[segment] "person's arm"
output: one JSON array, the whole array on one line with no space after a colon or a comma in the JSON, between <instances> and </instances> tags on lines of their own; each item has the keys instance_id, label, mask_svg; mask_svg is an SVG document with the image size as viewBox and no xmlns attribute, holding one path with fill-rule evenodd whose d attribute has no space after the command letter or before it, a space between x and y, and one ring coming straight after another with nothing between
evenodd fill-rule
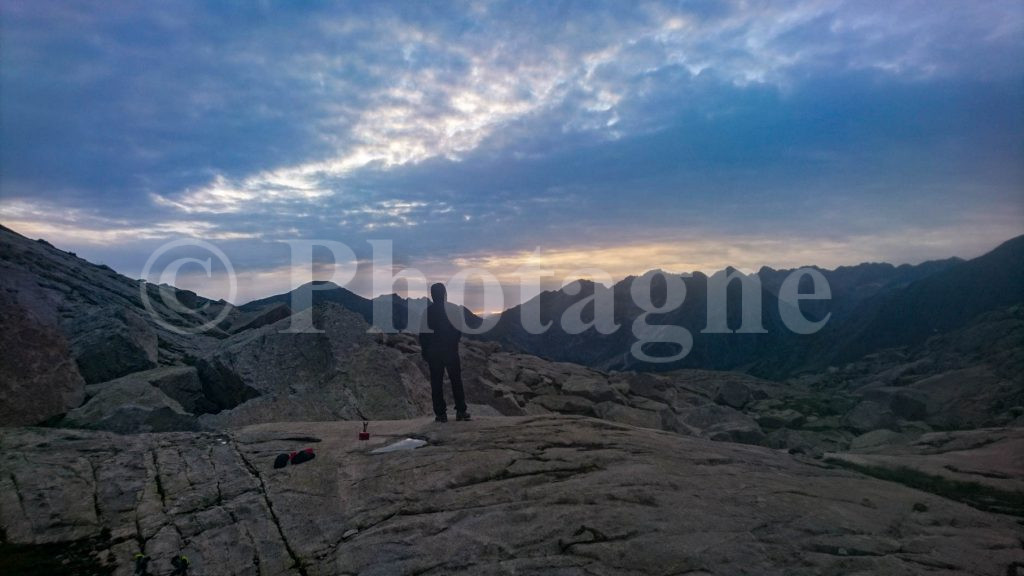
<instances>
[{"instance_id":1,"label":"person's arm","mask_svg":"<svg viewBox=\"0 0 1024 576\"><path fill-rule=\"evenodd\" d=\"M449 320L454 317L460 320L458 323L450 322L453 332L453 342L457 345L463 334L461 327L465 326L467 321L466 314L466 310L464 307L448 303L452 307L447 310L449 316Z\"/></svg>"}]
</instances>

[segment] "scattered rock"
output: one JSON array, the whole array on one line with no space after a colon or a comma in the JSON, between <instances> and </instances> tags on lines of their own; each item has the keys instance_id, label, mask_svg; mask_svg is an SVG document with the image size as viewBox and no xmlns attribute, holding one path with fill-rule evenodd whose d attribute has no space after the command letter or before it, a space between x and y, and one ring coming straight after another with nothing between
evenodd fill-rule
<instances>
[{"instance_id":1,"label":"scattered rock","mask_svg":"<svg viewBox=\"0 0 1024 576\"><path fill-rule=\"evenodd\" d=\"M907 437L900 433L891 430L883 429L878 429L863 434L852 439L850 445L850 451L859 452L908 441Z\"/></svg>"},{"instance_id":2,"label":"scattered rock","mask_svg":"<svg viewBox=\"0 0 1024 576\"><path fill-rule=\"evenodd\" d=\"M796 453L801 453L815 456L829 452L834 452L848 449L849 443L849 434L841 430L835 430L824 432L817 432L781 428L769 432L763 445L778 449L784 449Z\"/></svg>"},{"instance_id":3,"label":"scattered rock","mask_svg":"<svg viewBox=\"0 0 1024 576\"><path fill-rule=\"evenodd\" d=\"M723 404L739 410L744 408L751 400L751 391L747 386L739 382L731 381L725 381L719 387L714 401L719 404Z\"/></svg>"},{"instance_id":4,"label":"scattered rock","mask_svg":"<svg viewBox=\"0 0 1024 576\"><path fill-rule=\"evenodd\" d=\"M843 422L845 426L857 432L863 433L878 429L885 428L891 429L895 427L897 422L894 414L885 406L872 401L863 401L856 405L844 418Z\"/></svg>"},{"instance_id":5,"label":"scattered rock","mask_svg":"<svg viewBox=\"0 0 1024 576\"><path fill-rule=\"evenodd\" d=\"M756 418L757 423L764 428L768 429L791 428L799 428L805 423L806 419L804 415L792 409L786 409L784 410L775 410L760 414Z\"/></svg>"},{"instance_id":6,"label":"scattered rock","mask_svg":"<svg viewBox=\"0 0 1024 576\"><path fill-rule=\"evenodd\" d=\"M816 417L812 420L809 416L802 426L803 429L811 431L830 431L842 429L843 425L843 421L841 417L837 416L828 416L826 417Z\"/></svg>"},{"instance_id":7,"label":"scattered rock","mask_svg":"<svg viewBox=\"0 0 1024 576\"><path fill-rule=\"evenodd\" d=\"M701 435L706 438L717 441L734 442L736 443L760 445L764 443L765 437L764 433L757 427L756 423L752 424L747 422L723 422L707 427L701 431Z\"/></svg>"},{"instance_id":8,"label":"scattered rock","mask_svg":"<svg viewBox=\"0 0 1024 576\"><path fill-rule=\"evenodd\" d=\"M585 415L595 415L595 408L593 402L582 397L567 395L545 395L536 397L532 402L537 404L548 410L564 414Z\"/></svg>"},{"instance_id":9,"label":"scattered rock","mask_svg":"<svg viewBox=\"0 0 1024 576\"><path fill-rule=\"evenodd\" d=\"M752 418L729 407L713 404L702 405L681 411L678 416L679 420L684 424L700 431L701 436L715 440L735 442L749 444L759 444L764 442L765 436L758 424Z\"/></svg>"},{"instance_id":10,"label":"scattered rock","mask_svg":"<svg viewBox=\"0 0 1024 576\"><path fill-rule=\"evenodd\" d=\"M561 384L562 393L580 396L596 403L601 402L614 400L616 397L616 393L605 381L593 379L572 378Z\"/></svg>"},{"instance_id":11,"label":"scattered rock","mask_svg":"<svg viewBox=\"0 0 1024 576\"><path fill-rule=\"evenodd\" d=\"M927 396L920 391L912 389L888 387L883 387L867 391L864 395L865 399L888 407L893 414L900 418L908 420L924 420L927 415Z\"/></svg>"}]
</instances>

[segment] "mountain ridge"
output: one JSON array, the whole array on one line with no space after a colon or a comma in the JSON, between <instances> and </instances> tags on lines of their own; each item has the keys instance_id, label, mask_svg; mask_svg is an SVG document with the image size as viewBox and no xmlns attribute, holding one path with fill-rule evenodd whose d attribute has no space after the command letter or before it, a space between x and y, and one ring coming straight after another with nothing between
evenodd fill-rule
<instances>
[{"instance_id":1,"label":"mountain ridge","mask_svg":"<svg viewBox=\"0 0 1024 576\"><path fill-rule=\"evenodd\" d=\"M798 269L776 270L761 267L762 320L769 335L703 334L707 307L706 275L698 272L680 276L687 287L687 296L679 310L654 316L652 321L688 327L694 341L692 355L677 362L642 366L621 357L637 339L629 337L627 325L612 335L568 338L558 334L528 335L517 329L517 317L526 306L539 304L543 322L559 317L572 305L593 294L593 282L572 296L561 290L547 291L503 313L497 330L483 336L529 353L538 354L556 360L581 361L585 364L606 369L668 370L683 367L737 369L772 378L786 377L805 370L821 370L833 362L844 362L887 347L920 345L931 333L916 332L872 342L870 328L863 328L864 317L875 318L886 310L884 303L893 297L909 304L930 289L935 290L960 273L976 276L978 270L984 271L984 283L988 281L996 295L982 303L966 308L955 320L941 325L947 330L961 327L980 313L1024 301L1024 283L1018 274L1007 281L1000 280L1001 269L1024 269L1024 235L1004 242L985 255L967 261L956 258L928 261L915 266L872 263L828 269L809 267L822 273L832 289L831 300L803 302L800 307L810 320L819 320L830 314L829 322L819 334L811 336L792 335L778 318L778 290L784 277ZM638 312L625 296L636 277L628 277L609 288L616 293L616 320L621 323L635 319ZM739 319L737 282L732 281L727 289L729 327L735 329ZM736 348L738 354L715 360L705 354L714 348ZM570 346L607 351L586 357L573 356ZM922 282L936 275L945 275L930 284ZM945 292L946 307L956 293ZM856 329L856 340L844 334ZM927 309L916 314L925 318ZM618 304L629 310L624 314Z\"/></svg>"}]
</instances>

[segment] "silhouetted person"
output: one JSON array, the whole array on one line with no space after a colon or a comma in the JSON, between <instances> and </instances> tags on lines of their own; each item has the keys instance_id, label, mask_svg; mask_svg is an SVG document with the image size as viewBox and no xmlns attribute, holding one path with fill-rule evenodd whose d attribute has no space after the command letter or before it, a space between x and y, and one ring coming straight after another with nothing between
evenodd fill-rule
<instances>
[{"instance_id":1,"label":"silhouetted person","mask_svg":"<svg viewBox=\"0 0 1024 576\"><path fill-rule=\"evenodd\" d=\"M449 312L457 318L461 318L461 310L446 302L446 288L442 283L435 283L430 288L432 302L428 305L424 320L421 324L419 339L423 356L429 367L433 407L436 421L446 423L447 417L443 386L444 373L447 371L451 384L457 420L469 420L461 375L461 365L459 353L459 342L463 333L450 321Z\"/></svg>"}]
</instances>

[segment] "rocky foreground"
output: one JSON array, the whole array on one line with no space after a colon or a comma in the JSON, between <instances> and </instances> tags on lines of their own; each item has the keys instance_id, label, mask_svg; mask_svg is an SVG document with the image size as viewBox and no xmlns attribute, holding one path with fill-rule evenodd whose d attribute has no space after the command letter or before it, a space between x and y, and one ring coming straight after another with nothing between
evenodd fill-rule
<instances>
[{"instance_id":1,"label":"rocky foreground","mask_svg":"<svg viewBox=\"0 0 1024 576\"><path fill-rule=\"evenodd\" d=\"M291 310L293 292L236 307L172 287L141 283L0 227L0 426L0 470L0 574L171 574L172 560L183 554L192 561L187 574L808 574L1024 574L1024 306L1012 286L1002 291L1015 297L910 348L879 349L854 361L772 382L743 373L686 369L660 373L606 371L532 356L492 342L466 339L461 350L468 401L479 422L433 424L426 371L414 334L376 334L366 320L373 303L337 286L309 285L313 307ZM371 455L370 449L410 436L429 442L414 452ZM318 454L312 462L274 470L275 456L309 446ZM303 317L323 332L291 333L288 327ZM355 440L362 419L374 420L370 442ZM393 297L398 317L412 302Z\"/></svg>"},{"instance_id":2,"label":"rocky foreground","mask_svg":"<svg viewBox=\"0 0 1024 576\"><path fill-rule=\"evenodd\" d=\"M0 523L4 528L0 574L135 574L135 555L141 551L150 558L147 574L171 574L170 558L183 553L192 562L188 574L759 574L1017 574L1024 566L1024 531L1018 516L993 512L819 461L763 447L720 442L582 417L544 416L482 418L470 423L436 424L426 419L371 423L372 440L359 442L357 422L279 423L255 425L222 433L184 432L123 436L97 431L39 428L4 429L0 435ZM273 469L277 454L312 446L318 456L308 463ZM428 445L412 451L370 454L370 450L407 437L425 439ZM970 449L970 441L931 439L933 453L944 445ZM1005 450L1017 450L1020 435L1011 433Z\"/></svg>"}]
</instances>

